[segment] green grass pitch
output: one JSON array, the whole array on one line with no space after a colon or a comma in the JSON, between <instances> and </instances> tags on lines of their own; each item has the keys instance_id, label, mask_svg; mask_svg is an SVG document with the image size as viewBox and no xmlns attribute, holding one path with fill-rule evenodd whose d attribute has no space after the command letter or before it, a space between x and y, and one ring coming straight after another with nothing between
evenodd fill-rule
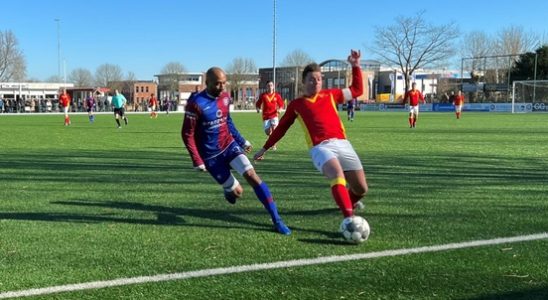
<instances>
[{"instance_id":1,"label":"green grass pitch","mask_svg":"<svg viewBox=\"0 0 548 300\"><path fill-rule=\"evenodd\" d=\"M329 184L313 167L299 124L295 124L278 145L278 151L268 152L265 160L254 164L258 173L271 189L281 215L294 233L289 237L272 232L269 218L248 185L244 183L244 197L233 207L223 199L221 188L205 173L194 172L180 137L182 114L161 115L153 120L145 114L129 114L129 126L117 130L112 115L98 115L94 124L89 124L86 115L73 115L71 127L63 127L63 115L0 116L0 293L78 283L291 260L429 246L548 232L548 114L515 114L464 113L461 121L448 113L422 113L415 129L408 129L406 113L358 112L352 124L341 114L349 139L360 156L366 171L370 191L365 200L366 209L357 213L369 221L372 231L368 241L359 245L346 244L336 233L342 217L330 195ZM479 299L548 299L548 239L536 241L269 270L42 295L31 299ZM239 131L258 149L265 139L259 115L254 113L232 113Z\"/></svg>"}]
</instances>

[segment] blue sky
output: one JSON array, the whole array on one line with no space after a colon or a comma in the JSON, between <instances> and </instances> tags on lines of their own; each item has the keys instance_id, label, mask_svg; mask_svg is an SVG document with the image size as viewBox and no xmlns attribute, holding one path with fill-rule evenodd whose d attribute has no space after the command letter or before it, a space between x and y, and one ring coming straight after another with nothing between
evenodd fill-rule
<instances>
[{"instance_id":1,"label":"blue sky","mask_svg":"<svg viewBox=\"0 0 548 300\"><path fill-rule=\"evenodd\" d=\"M259 67L272 67L273 0L192 1L174 0L141 1L97 0L80 1L75 0L19 0L3 2L1 6L0 31L10 30L16 35L27 62L27 77L42 80L58 73L56 17L60 19L61 56L67 73L76 68L85 68L94 73L98 66L105 63L118 64L124 72L133 71L140 80L152 80L165 64L172 61L181 62L189 72L202 72L213 66L226 67L236 57L252 58ZM455 20L462 34L476 30L492 34L511 25L522 26L525 31L531 31L548 40L548 0L527 0L519 2L508 0L415 1L315 0L277 0L277 63L281 62L286 55L296 49L301 49L318 62L333 58L345 58L350 48L361 49L363 58L376 59L366 51L373 41L375 28L393 24L396 16L412 16L421 10L425 11L425 17L431 24L445 24Z\"/></svg>"}]
</instances>

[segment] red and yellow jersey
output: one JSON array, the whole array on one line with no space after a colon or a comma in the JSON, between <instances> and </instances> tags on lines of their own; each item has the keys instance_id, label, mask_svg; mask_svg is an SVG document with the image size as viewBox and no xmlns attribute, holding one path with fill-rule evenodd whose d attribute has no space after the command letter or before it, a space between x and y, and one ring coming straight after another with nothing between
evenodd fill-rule
<instances>
[{"instance_id":1,"label":"red and yellow jersey","mask_svg":"<svg viewBox=\"0 0 548 300\"><path fill-rule=\"evenodd\" d=\"M285 134L294 121L298 119L304 131L306 140L309 147L313 147L328 139L346 139L345 129L337 111L337 104L341 104L353 98L360 96L363 92L363 85L360 67L352 67L352 85L347 89L331 89L323 90L311 97L300 97L290 102L279 124L269 137L263 148L268 149L278 142Z\"/></svg>"},{"instance_id":2,"label":"red and yellow jersey","mask_svg":"<svg viewBox=\"0 0 548 300\"><path fill-rule=\"evenodd\" d=\"M158 104L156 97L151 97L149 100L149 107L153 107L157 106L157 102Z\"/></svg>"},{"instance_id":3,"label":"red and yellow jersey","mask_svg":"<svg viewBox=\"0 0 548 300\"><path fill-rule=\"evenodd\" d=\"M415 106L419 105L419 100L423 102L424 104L424 97L422 94L419 90L412 90L414 89L410 90L405 94L404 103L408 101L410 106Z\"/></svg>"},{"instance_id":4,"label":"red and yellow jersey","mask_svg":"<svg viewBox=\"0 0 548 300\"><path fill-rule=\"evenodd\" d=\"M268 120L273 118L278 117L278 110L284 108L284 103L280 95L275 92L271 94L265 92L260 95L258 100L256 103L256 108L262 110L262 114L263 120Z\"/></svg>"},{"instance_id":5,"label":"red and yellow jersey","mask_svg":"<svg viewBox=\"0 0 548 300\"><path fill-rule=\"evenodd\" d=\"M59 98L59 102L62 107L66 107L70 106L71 100L69 95L67 94L61 94Z\"/></svg>"},{"instance_id":6,"label":"red and yellow jersey","mask_svg":"<svg viewBox=\"0 0 548 300\"><path fill-rule=\"evenodd\" d=\"M456 95L454 98L454 102L452 103L456 106L463 105L464 103L464 95L460 94L462 95Z\"/></svg>"}]
</instances>

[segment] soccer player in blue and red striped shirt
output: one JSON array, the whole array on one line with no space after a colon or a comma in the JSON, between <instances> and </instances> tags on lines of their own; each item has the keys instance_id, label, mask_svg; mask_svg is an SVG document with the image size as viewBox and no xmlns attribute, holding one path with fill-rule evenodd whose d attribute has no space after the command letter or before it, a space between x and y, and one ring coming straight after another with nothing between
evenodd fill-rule
<instances>
[{"instance_id":1,"label":"soccer player in blue and red striped shirt","mask_svg":"<svg viewBox=\"0 0 548 300\"><path fill-rule=\"evenodd\" d=\"M239 133L234 124L229 113L230 97L224 90L226 85L226 74L221 68L213 67L206 72L206 89L193 95L187 102L181 134L184 143L190 155L195 169L199 171L207 171L224 189L225 198L229 203L234 204L237 198L242 196L243 188L231 172L231 168L237 171L253 188L256 195L270 215L276 231L288 235L292 232L284 223L278 213L276 205L268 187L256 173L251 163L245 154L251 152L251 144Z\"/></svg>"},{"instance_id":2,"label":"soccer player in blue and red striped shirt","mask_svg":"<svg viewBox=\"0 0 548 300\"><path fill-rule=\"evenodd\" d=\"M87 97L84 103L85 108L86 107L88 114L89 121L90 123L94 123L94 119L95 119L94 113L96 106L96 101L94 97L93 96L93 92L89 92Z\"/></svg>"}]
</instances>

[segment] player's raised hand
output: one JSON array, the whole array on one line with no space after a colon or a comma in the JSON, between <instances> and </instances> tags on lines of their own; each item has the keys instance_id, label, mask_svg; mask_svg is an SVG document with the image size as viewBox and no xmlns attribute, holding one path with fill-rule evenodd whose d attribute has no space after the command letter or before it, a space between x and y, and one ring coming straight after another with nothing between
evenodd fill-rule
<instances>
[{"instance_id":1,"label":"player's raised hand","mask_svg":"<svg viewBox=\"0 0 548 300\"><path fill-rule=\"evenodd\" d=\"M360 66L360 60L361 54L360 50L352 50L351 48L351 52L347 59L348 61L353 67Z\"/></svg>"},{"instance_id":2,"label":"player's raised hand","mask_svg":"<svg viewBox=\"0 0 548 300\"><path fill-rule=\"evenodd\" d=\"M256 160L263 160L264 158L264 154L266 151L266 149L262 148L256 153L255 152L253 159Z\"/></svg>"}]
</instances>

